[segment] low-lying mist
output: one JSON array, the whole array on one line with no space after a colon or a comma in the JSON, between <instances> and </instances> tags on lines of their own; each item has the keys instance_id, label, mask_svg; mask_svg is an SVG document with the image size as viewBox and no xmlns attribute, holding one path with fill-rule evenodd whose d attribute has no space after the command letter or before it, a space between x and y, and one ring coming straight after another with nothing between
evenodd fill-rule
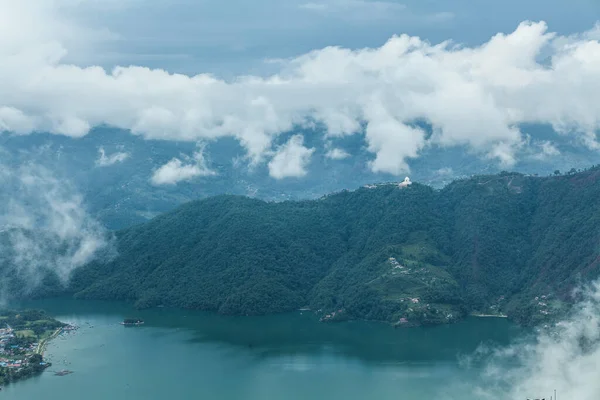
<instances>
[{"instance_id":1,"label":"low-lying mist","mask_svg":"<svg viewBox=\"0 0 600 400\"><path fill-rule=\"evenodd\" d=\"M580 300L565 319L559 322L538 327L533 333L504 348L481 347L475 354L463 359L463 366L482 368L481 378L476 385L461 384L458 391L462 393L463 397L452 394L448 398L457 399L464 398L465 392L469 392L466 398L503 400L532 399L543 399L550 400L556 389L556 397L561 400L595 400L600 399L600 306L600 281L597 281L574 293Z\"/></svg>"},{"instance_id":2,"label":"low-lying mist","mask_svg":"<svg viewBox=\"0 0 600 400\"><path fill-rule=\"evenodd\" d=\"M73 270L89 262L95 257L109 249L110 236L103 226L88 214L84 205L83 197L68 181L59 179L49 170L33 163L13 167L0 163L0 268L0 300L7 301L14 295L14 281L18 282L19 294L30 293L37 288L45 277L52 275L64 286L67 282ZM8 282L13 281L13 288Z\"/></svg>"}]
</instances>

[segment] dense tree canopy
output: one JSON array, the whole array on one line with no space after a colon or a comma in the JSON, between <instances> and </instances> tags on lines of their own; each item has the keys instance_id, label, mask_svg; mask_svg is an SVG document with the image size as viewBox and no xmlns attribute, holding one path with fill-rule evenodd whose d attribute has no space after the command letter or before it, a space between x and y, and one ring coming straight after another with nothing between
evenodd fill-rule
<instances>
[{"instance_id":1,"label":"dense tree canopy","mask_svg":"<svg viewBox=\"0 0 600 400\"><path fill-rule=\"evenodd\" d=\"M118 256L109 262L95 262L75 272L69 291L82 298L121 299L135 302L138 307L165 305L216 311L221 313L249 315L288 311L305 306L321 311L329 319L366 318L397 322L436 323L455 319L468 312L504 312L523 321L533 321L557 313L570 299L570 292L580 281L596 278L600 269L600 169L593 168L583 172L542 178L511 173L475 177L457 181L440 190L417 184L402 188L394 184L373 185L351 192L336 193L317 200L273 203L235 196L220 196L190 203L147 223L117 232Z\"/></svg>"}]
</instances>

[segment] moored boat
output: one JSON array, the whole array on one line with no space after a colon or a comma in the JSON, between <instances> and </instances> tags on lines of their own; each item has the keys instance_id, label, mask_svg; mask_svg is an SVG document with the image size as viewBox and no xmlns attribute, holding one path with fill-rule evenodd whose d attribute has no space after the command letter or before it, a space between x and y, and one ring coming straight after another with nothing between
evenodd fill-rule
<instances>
[{"instance_id":1,"label":"moored boat","mask_svg":"<svg viewBox=\"0 0 600 400\"><path fill-rule=\"evenodd\" d=\"M140 325L144 323L145 322L141 319L137 318L125 318L121 324L125 326L129 326Z\"/></svg>"}]
</instances>

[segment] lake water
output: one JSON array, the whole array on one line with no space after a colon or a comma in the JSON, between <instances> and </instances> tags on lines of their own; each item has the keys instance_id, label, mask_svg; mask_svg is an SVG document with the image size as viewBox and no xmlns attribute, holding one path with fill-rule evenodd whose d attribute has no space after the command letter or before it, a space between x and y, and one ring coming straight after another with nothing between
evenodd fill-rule
<instances>
[{"instance_id":1,"label":"lake water","mask_svg":"<svg viewBox=\"0 0 600 400\"><path fill-rule=\"evenodd\" d=\"M395 329L384 324L359 321L329 324L320 323L311 312L259 317L228 317L192 311L164 309L137 311L122 303L52 299L26 305L45 310L60 320L78 325L80 330L60 337L49 345L45 356L55 365L38 377L8 386L0 393L0 399L122 400L127 399L259 399L263 400L312 399L455 399L465 400L478 398L471 392L479 383L479 370L460 363L461 357L470 355L483 343L506 344L520 332L505 319L474 318L452 325L424 328ZM127 317L142 317L146 323L138 327L123 327L118 323ZM60 377L51 372L62 369L73 370L73 374Z\"/></svg>"}]
</instances>

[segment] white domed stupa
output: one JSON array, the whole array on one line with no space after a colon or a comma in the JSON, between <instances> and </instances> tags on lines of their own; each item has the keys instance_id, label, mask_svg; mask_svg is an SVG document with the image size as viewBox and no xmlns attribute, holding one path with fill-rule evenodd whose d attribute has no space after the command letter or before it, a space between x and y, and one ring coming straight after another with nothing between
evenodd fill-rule
<instances>
[{"instance_id":1,"label":"white domed stupa","mask_svg":"<svg viewBox=\"0 0 600 400\"><path fill-rule=\"evenodd\" d=\"M402 187L406 187L412 184L409 177L405 177L404 181L399 184L399 187L404 188Z\"/></svg>"}]
</instances>

